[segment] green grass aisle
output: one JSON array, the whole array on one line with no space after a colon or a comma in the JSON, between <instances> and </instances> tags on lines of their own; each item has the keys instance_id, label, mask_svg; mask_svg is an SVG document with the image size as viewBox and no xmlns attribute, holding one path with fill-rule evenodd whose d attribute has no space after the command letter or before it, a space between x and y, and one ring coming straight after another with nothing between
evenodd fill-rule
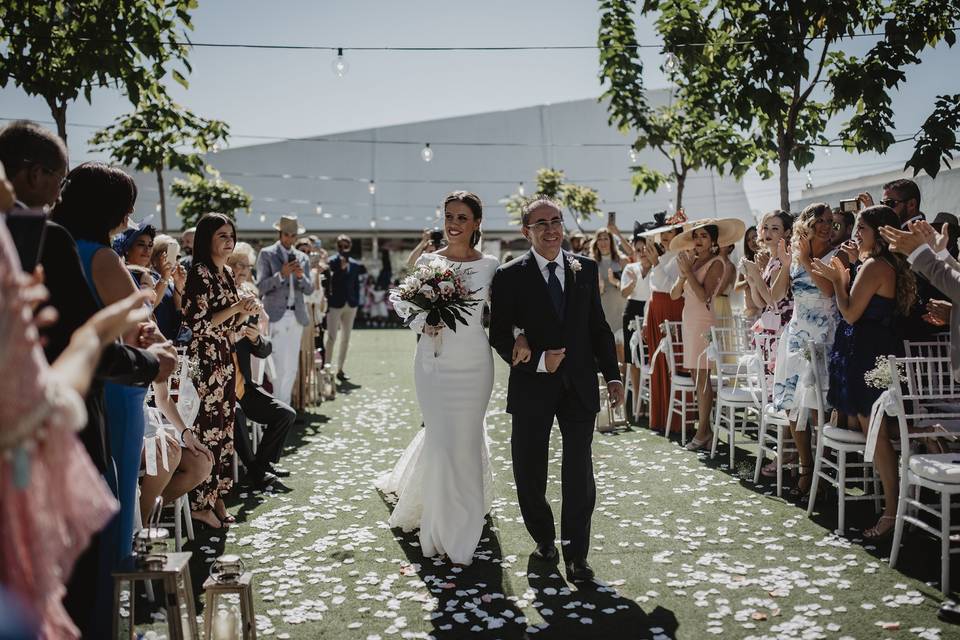
<instances>
[{"instance_id":1,"label":"green grass aisle","mask_svg":"<svg viewBox=\"0 0 960 640\"><path fill-rule=\"evenodd\" d=\"M383 639L428 637L515 638L702 638L707 634L728 638L767 637L940 638L958 632L935 618L941 598L935 589L886 567L887 547L873 551L828 533L835 520L829 512L818 525L795 506L763 493L771 493L645 429L594 438L594 453L598 492L590 559L603 586L578 589L566 584L555 567L528 561L533 544L523 527L513 486L509 452L509 416L503 413L507 369L497 360L497 379L488 420L496 493L493 512L474 564L462 571L420 556L415 535L402 536L385 527L390 507L372 487L373 478L391 467L420 425L411 375L414 334L404 331L356 331L348 368L356 387L318 408L307 426L300 425L282 464L294 473L285 483L290 492L239 495L240 522L223 537L206 533L188 547L196 554L194 582L201 582L208 560L224 551L240 553L255 572L258 636L281 638ZM903 566L926 580L936 580L938 545L923 538L903 559ZM554 430L550 490L559 520L559 431ZM872 524L872 512L850 516L856 526Z\"/></svg>"}]
</instances>

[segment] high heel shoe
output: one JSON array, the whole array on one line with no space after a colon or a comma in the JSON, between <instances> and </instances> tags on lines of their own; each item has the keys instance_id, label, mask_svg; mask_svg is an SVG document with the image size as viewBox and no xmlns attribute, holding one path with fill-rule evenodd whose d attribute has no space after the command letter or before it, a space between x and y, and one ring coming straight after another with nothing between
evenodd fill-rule
<instances>
[{"instance_id":1,"label":"high heel shoe","mask_svg":"<svg viewBox=\"0 0 960 640\"><path fill-rule=\"evenodd\" d=\"M702 442L695 437L690 440L684 448L689 451L697 451L702 449L706 447L711 441L713 436L711 435L706 437Z\"/></svg>"},{"instance_id":2,"label":"high heel shoe","mask_svg":"<svg viewBox=\"0 0 960 640\"><path fill-rule=\"evenodd\" d=\"M874 526L863 532L863 537L867 540L876 542L885 540L893 535L895 527L896 516L882 515ZM894 522L889 527L881 531L880 528L883 522Z\"/></svg>"},{"instance_id":3,"label":"high heel shoe","mask_svg":"<svg viewBox=\"0 0 960 640\"><path fill-rule=\"evenodd\" d=\"M198 527L201 531L210 530L219 530L224 528L223 522L219 519L213 511L208 509L200 512L195 511L191 511L191 518L194 525ZM207 520L195 516L200 513L208 514L212 515L217 524L215 525Z\"/></svg>"}]
</instances>

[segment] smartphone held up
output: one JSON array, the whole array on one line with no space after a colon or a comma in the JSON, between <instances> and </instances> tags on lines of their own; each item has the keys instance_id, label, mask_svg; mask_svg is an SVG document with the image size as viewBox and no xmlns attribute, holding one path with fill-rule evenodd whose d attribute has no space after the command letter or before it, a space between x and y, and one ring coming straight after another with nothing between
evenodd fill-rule
<instances>
[{"instance_id":1,"label":"smartphone held up","mask_svg":"<svg viewBox=\"0 0 960 640\"><path fill-rule=\"evenodd\" d=\"M47 214L40 210L13 210L6 215L6 224L17 250L22 269L28 273L33 272L40 260L42 254L46 228Z\"/></svg>"}]
</instances>

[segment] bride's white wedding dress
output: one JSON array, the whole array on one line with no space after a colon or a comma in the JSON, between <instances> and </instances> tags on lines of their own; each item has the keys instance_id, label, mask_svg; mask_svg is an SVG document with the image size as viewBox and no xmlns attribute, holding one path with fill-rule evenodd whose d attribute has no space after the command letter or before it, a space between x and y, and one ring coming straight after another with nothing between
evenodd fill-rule
<instances>
[{"instance_id":1,"label":"bride's white wedding dress","mask_svg":"<svg viewBox=\"0 0 960 640\"><path fill-rule=\"evenodd\" d=\"M382 492L398 494L398 500L387 523L408 532L418 528L421 548L425 557L446 554L453 563L468 565L472 561L492 499L492 477L485 427L485 417L493 386L493 360L488 338L481 324L482 303L464 314L468 325L458 324L456 333L445 327L438 343L432 337L423 335L417 346L414 364L416 392L425 427L418 432L391 472L377 479L375 484ZM464 279L469 291L477 290L474 297L487 301L491 281L499 263L495 257L485 255L477 261L467 262L446 261L467 271ZM417 265L437 259L437 254L424 254Z\"/></svg>"}]
</instances>

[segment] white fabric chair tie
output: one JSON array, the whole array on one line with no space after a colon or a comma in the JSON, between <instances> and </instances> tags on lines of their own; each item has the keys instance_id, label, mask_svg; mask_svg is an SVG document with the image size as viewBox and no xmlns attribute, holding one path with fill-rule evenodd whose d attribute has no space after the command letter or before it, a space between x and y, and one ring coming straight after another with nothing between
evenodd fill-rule
<instances>
[{"instance_id":1,"label":"white fabric chair tie","mask_svg":"<svg viewBox=\"0 0 960 640\"><path fill-rule=\"evenodd\" d=\"M872 405L865 449L864 458L866 462L872 462L879 435L884 415L893 416L897 415L897 410L902 400L898 389L886 389Z\"/></svg>"}]
</instances>

